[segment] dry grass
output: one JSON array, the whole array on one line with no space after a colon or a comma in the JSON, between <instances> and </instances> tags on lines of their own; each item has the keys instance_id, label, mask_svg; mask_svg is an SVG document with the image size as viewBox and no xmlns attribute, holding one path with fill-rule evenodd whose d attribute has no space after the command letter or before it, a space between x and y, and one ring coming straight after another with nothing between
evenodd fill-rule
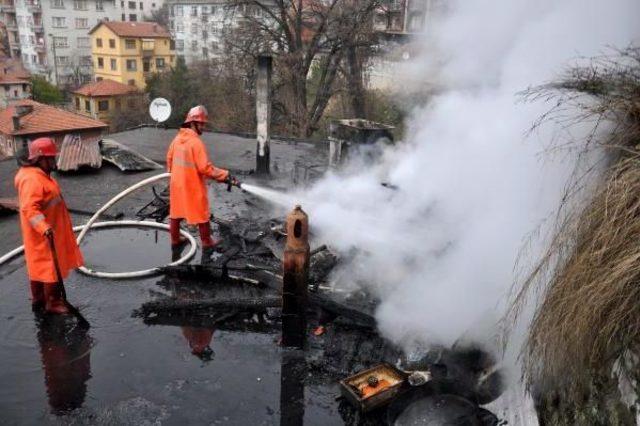
<instances>
[{"instance_id":1,"label":"dry grass","mask_svg":"<svg viewBox=\"0 0 640 426\"><path fill-rule=\"evenodd\" d=\"M592 126L587 139L571 142L583 153L596 146L608 148L606 171L599 175L590 195L584 195L584 181L594 169L575 174L559 213L557 227L547 251L537 265L518 286L509 319L510 323L519 315L532 294L538 302L523 351L524 375L528 384L546 395L551 389L564 395L565 402L577 407L593 396L594 384L611 377L614 364L630 353L638 353L640 342L640 150L640 47L629 47L612 55L595 58L587 65L573 68L560 81L528 90L524 95L530 100L554 100L555 107L539 120L534 127L550 121L568 128L576 124ZM635 366L621 365L630 374Z\"/></svg>"}]
</instances>

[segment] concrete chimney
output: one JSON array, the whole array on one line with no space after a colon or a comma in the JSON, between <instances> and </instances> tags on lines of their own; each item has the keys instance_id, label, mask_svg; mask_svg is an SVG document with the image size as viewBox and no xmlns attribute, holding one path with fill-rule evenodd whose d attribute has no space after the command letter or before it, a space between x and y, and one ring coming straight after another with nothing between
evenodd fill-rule
<instances>
[{"instance_id":1,"label":"concrete chimney","mask_svg":"<svg viewBox=\"0 0 640 426\"><path fill-rule=\"evenodd\" d=\"M258 59L256 90L257 145L256 160L256 173L261 174L269 174L270 170L270 138L271 104L270 94L271 84L272 62L272 56L261 55Z\"/></svg>"},{"instance_id":2,"label":"concrete chimney","mask_svg":"<svg viewBox=\"0 0 640 426\"><path fill-rule=\"evenodd\" d=\"M13 128L14 131L18 131L20 128L20 118L18 115L14 115L12 118Z\"/></svg>"}]
</instances>

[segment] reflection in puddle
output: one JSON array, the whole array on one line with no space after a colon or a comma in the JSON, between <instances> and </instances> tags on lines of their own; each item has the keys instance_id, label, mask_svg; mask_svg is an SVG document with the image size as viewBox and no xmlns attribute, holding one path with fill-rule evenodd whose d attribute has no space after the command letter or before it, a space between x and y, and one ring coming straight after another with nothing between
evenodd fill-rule
<instances>
[{"instance_id":1,"label":"reflection in puddle","mask_svg":"<svg viewBox=\"0 0 640 426\"><path fill-rule=\"evenodd\" d=\"M91 349L91 338L88 333L88 329L79 327L72 317L41 314L36 314L37 335L44 372L44 378L49 405L52 413L56 415L64 415L75 409L79 408L83 405L87 389L87 382L91 375L90 353Z\"/></svg>"}]
</instances>

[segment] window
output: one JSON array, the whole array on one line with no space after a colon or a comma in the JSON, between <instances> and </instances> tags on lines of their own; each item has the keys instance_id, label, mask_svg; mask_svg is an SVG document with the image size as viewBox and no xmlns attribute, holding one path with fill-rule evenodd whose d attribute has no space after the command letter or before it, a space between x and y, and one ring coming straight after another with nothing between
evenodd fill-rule
<instances>
[{"instance_id":1,"label":"window","mask_svg":"<svg viewBox=\"0 0 640 426\"><path fill-rule=\"evenodd\" d=\"M207 5L203 5L201 10L201 14L204 16L208 15L209 13L209 7Z\"/></svg>"},{"instance_id":2,"label":"window","mask_svg":"<svg viewBox=\"0 0 640 426\"><path fill-rule=\"evenodd\" d=\"M109 48L114 49L116 48L116 44L115 39L109 39Z\"/></svg>"},{"instance_id":3,"label":"window","mask_svg":"<svg viewBox=\"0 0 640 426\"><path fill-rule=\"evenodd\" d=\"M97 67L101 69L105 68L104 67L104 58L100 57L98 57L97 60Z\"/></svg>"},{"instance_id":4,"label":"window","mask_svg":"<svg viewBox=\"0 0 640 426\"><path fill-rule=\"evenodd\" d=\"M121 108L121 102L120 98L116 98L115 101L115 108L116 110L120 110Z\"/></svg>"},{"instance_id":5,"label":"window","mask_svg":"<svg viewBox=\"0 0 640 426\"><path fill-rule=\"evenodd\" d=\"M78 29L85 29L89 27L88 18L76 18L75 21L75 28Z\"/></svg>"},{"instance_id":6,"label":"window","mask_svg":"<svg viewBox=\"0 0 640 426\"><path fill-rule=\"evenodd\" d=\"M181 33L184 32L184 24L181 22L177 22L176 25L176 31L177 33Z\"/></svg>"},{"instance_id":7,"label":"window","mask_svg":"<svg viewBox=\"0 0 640 426\"><path fill-rule=\"evenodd\" d=\"M175 28L175 23L173 19L169 21L169 26L170 30L174 30Z\"/></svg>"},{"instance_id":8,"label":"window","mask_svg":"<svg viewBox=\"0 0 640 426\"><path fill-rule=\"evenodd\" d=\"M66 37L55 37L53 38L54 42L54 46L57 48L67 48L68 46L68 38Z\"/></svg>"},{"instance_id":9,"label":"window","mask_svg":"<svg viewBox=\"0 0 640 426\"><path fill-rule=\"evenodd\" d=\"M138 108L137 107L137 103L135 99L129 98L127 101L127 108L132 109Z\"/></svg>"},{"instance_id":10,"label":"window","mask_svg":"<svg viewBox=\"0 0 640 426\"><path fill-rule=\"evenodd\" d=\"M176 40L175 42L176 50L181 51L185 50L184 49L184 40Z\"/></svg>"},{"instance_id":11,"label":"window","mask_svg":"<svg viewBox=\"0 0 640 426\"><path fill-rule=\"evenodd\" d=\"M150 64L149 60L143 60L143 72L149 72L150 70Z\"/></svg>"},{"instance_id":12,"label":"window","mask_svg":"<svg viewBox=\"0 0 640 426\"><path fill-rule=\"evenodd\" d=\"M57 62L59 66L68 66L71 62L69 57L67 56L58 56L57 58Z\"/></svg>"},{"instance_id":13,"label":"window","mask_svg":"<svg viewBox=\"0 0 640 426\"><path fill-rule=\"evenodd\" d=\"M129 81L128 79L128 85L133 86L137 85L135 84L135 80L134 79L130 79Z\"/></svg>"},{"instance_id":14,"label":"window","mask_svg":"<svg viewBox=\"0 0 640 426\"><path fill-rule=\"evenodd\" d=\"M139 2L139 9L142 10L143 10L143 2Z\"/></svg>"},{"instance_id":15,"label":"window","mask_svg":"<svg viewBox=\"0 0 640 426\"><path fill-rule=\"evenodd\" d=\"M90 41L89 37L77 37L77 47L80 48L90 48Z\"/></svg>"},{"instance_id":16,"label":"window","mask_svg":"<svg viewBox=\"0 0 640 426\"><path fill-rule=\"evenodd\" d=\"M133 10L137 9L136 8L136 2L134 1L128 1L128 9Z\"/></svg>"},{"instance_id":17,"label":"window","mask_svg":"<svg viewBox=\"0 0 640 426\"><path fill-rule=\"evenodd\" d=\"M136 71L137 69L137 60L135 59L127 59L126 62L126 67L127 71Z\"/></svg>"},{"instance_id":18,"label":"window","mask_svg":"<svg viewBox=\"0 0 640 426\"><path fill-rule=\"evenodd\" d=\"M121 3L121 9L124 9L124 0L121 0L120 5Z\"/></svg>"},{"instance_id":19,"label":"window","mask_svg":"<svg viewBox=\"0 0 640 426\"><path fill-rule=\"evenodd\" d=\"M97 38L96 41L96 47L101 48L103 46L102 41L102 39L101 38Z\"/></svg>"},{"instance_id":20,"label":"window","mask_svg":"<svg viewBox=\"0 0 640 426\"><path fill-rule=\"evenodd\" d=\"M117 69L117 60L115 59L110 59L110 64L111 70L116 71Z\"/></svg>"},{"instance_id":21,"label":"window","mask_svg":"<svg viewBox=\"0 0 640 426\"><path fill-rule=\"evenodd\" d=\"M51 0L51 7L55 9L64 9L64 0Z\"/></svg>"},{"instance_id":22,"label":"window","mask_svg":"<svg viewBox=\"0 0 640 426\"><path fill-rule=\"evenodd\" d=\"M124 21L126 21L126 14L123 13L121 16L121 20Z\"/></svg>"},{"instance_id":23,"label":"window","mask_svg":"<svg viewBox=\"0 0 640 426\"><path fill-rule=\"evenodd\" d=\"M208 49L205 47L203 47L202 50L202 55L204 58L208 58Z\"/></svg>"},{"instance_id":24,"label":"window","mask_svg":"<svg viewBox=\"0 0 640 426\"><path fill-rule=\"evenodd\" d=\"M89 100L85 100L85 109L87 112L91 112L91 104Z\"/></svg>"},{"instance_id":25,"label":"window","mask_svg":"<svg viewBox=\"0 0 640 426\"><path fill-rule=\"evenodd\" d=\"M192 17L196 17L198 15L197 10L198 12L197 6L192 6L191 9L191 15Z\"/></svg>"},{"instance_id":26,"label":"window","mask_svg":"<svg viewBox=\"0 0 640 426\"><path fill-rule=\"evenodd\" d=\"M96 0L96 11L104 11L104 9L103 0Z\"/></svg>"},{"instance_id":27,"label":"window","mask_svg":"<svg viewBox=\"0 0 640 426\"><path fill-rule=\"evenodd\" d=\"M102 101L98 101L98 111L108 111L109 109L109 101L107 100L100 100Z\"/></svg>"},{"instance_id":28,"label":"window","mask_svg":"<svg viewBox=\"0 0 640 426\"><path fill-rule=\"evenodd\" d=\"M194 24L191 25L191 33L195 35L196 34L198 34L198 25L194 23Z\"/></svg>"},{"instance_id":29,"label":"window","mask_svg":"<svg viewBox=\"0 0 640 426\"><path fill-rule=\"evenodd\" d=\"M98 81L98 82L103 80L103 77L96 77L96 81Z\"/></svg>"},{"instance_id":30,"label":"window","mask_svg":"<svg viewBox=\"0 0 640 426\"><path fill-rule=\"evenodd\" d=\"M74 9L77 10L87 10L87 4L86 0L74 0Z\"/></svg>"},{"instance_id":31,"label":"window","mask_svg":"<svg viewBox=\"0 0 640 426\"><path fill-rule=\"evenodd\" d=\"M179 6L175 6L175 16L181 17L182 15L183 17L183 6L181 5L177 5Z\"/></svg>"},{"instance_id":32,"label":"window","mask_svg":"<svg viewBox=\"0 0 640 426\"><path fill-rule=\"evenodd\" d=\"M197 40L193 40L192 42L192 46L191 47L193 51L197 51L198 45Z\"/></svg>"},{"instance_id":33,"label":"window","mask_svg":"<svg viewBox=\"0 0 640 426\"><path fill-rule=\"evenodd\" d=\"M156 3L152 3L152 8L156 8Z\"/></svg>"},{"instance_id":34,"label":"window","mask_svg":"<svg viewBox=\"0 0 640 426\"><path fill-rule=\"evenodd\" d=\"M129 20L133 22L136 22L137 20L137 15L135 14L130 14L129 16Z\"/></svg>"},{"instance_id":35,"label":"window","mask_svg":"<svg viewBox=\"0 0 640 426\"><path fill-rule=\"evenodd\" d=\"M176 48L176 44L175 40L171 39L170 42L170 50L175 50Z\"/></svg>"},{"instance_id":36,"label":"window","mask_svg":"<svg viewBox=\"0 0 640 426\"><path fill-rule=\"evenodd\" d=\"M66 26L66 18L64 17L52 17L52 27L57 28L65 28Z\"/></svg>"},{"instance_id":37,"label":"window","mask_svg":"<svg viewBox=\"0 0 640 426\"><path fill-rule=\"evenodd\" d=\"M76 110L80 110L80 99L79 97L75 97L75 106Z\"/></svg>"},{"instance_id":38,"label":"window","mask_svg":"<svg viewBox=\"0 0 640 426\"><path fill-rule=\"evenodd\" d=\"M80 65L90 67L92 64L92 60L91 56L81 56L79 60Z\"/></svg>"},{"instance_id":39,"label":"window","mask_svg":"<svg viewBox=\"0 0 640 426\"><path fill-rule=\"evenodd\" d=\"M208 34L206 30L203 30L202 32L202 36L203 40L206 40L208 38Z\"/></svg>"},{"instance_id":40,"label":"window","mask_svg":"<svg viewBox=\"0 0 640 426\"><path fill-rule=\"evenodd\" d=\"M125 48L128 49L136 49L136 40L134 39L126 39L125 42Z\"/></svg>"},{"instance_id":41,"label":"window","mask_svg":"<svg viewBox=\"0 0 640 426\"><path fill-rule=\"evenodd\" d=\"M165 62L164 58L156 58L156 69L164 69L165 67Z\"/></svg>"}]
</instances>

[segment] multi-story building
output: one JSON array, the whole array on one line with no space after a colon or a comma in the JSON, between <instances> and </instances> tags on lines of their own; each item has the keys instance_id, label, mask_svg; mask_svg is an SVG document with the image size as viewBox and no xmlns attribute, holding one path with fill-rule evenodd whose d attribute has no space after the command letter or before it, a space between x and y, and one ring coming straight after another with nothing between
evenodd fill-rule
<instances>
[{"instance_id":1,"label":"multi-story building","mask_svg":"<svg viewBox=\"0 0 640 426\"><path fill-rule=\"evenodd\" d=\"M77 87L91 80L93 71L92 67L91 50L89 31L102 21L117 19L116 0L43 0L42 16L47 36L47 50L48 64L51 71L50 80L56 84Z\"/></svg>"},{"instance_id":2,"label":"multi-story building","mask_svg":"<svg viewBox=\"0 0 640 426\"><path fill-rule=\"evenodd\" d=\"M144 89L146 85L146 78L153 73L165 71L175 64L175 46L168 31L160 25L150 22L118 22L110 21L102 22L90 31L95 80L110 79L125 84L135 86L140 89Z\"/></svg>"},{"instance_id":3,"label":"multi-story building","mask_svg":"<svg viewBox=\"0 0 640 426\"><path fill-rule=\"evenodd\" d=\"M159 10L162 6L165 0L117 0L118 18L120 20L133 22L147 20L152 17L152 12Z\"/></svg>"},{"instance_id":4,"label":"multi-story building","mask_svg":"<svg viewBox=\"0 0 640 426\"><path fill-rule=\"evenodd\" d=\"M259 20L267 24L271 21L268 15L259 5L238 2L237 0L167 0L167 6L169 10L169 29L176 42L176 55L183 57L187 64L208 59L221 57L224 53L225 37L231 34L230 30L235 29L243 25L255 25L255 20ZM274 5L273 0L263 0L264 5Z\"/></svg>"},{"instance_id":5,"label":"multi-story building","mask_svg":"<svg viewBox=\"0 0 640 426\"><path fill-rule=\"evenodd\" d=\"M21 59L24 65L30 72L40 74L46 74L47 70L46 68L47 64L45 44L45 30L43 26L42 9L40 0L3 0L0 6L2 20L5 24L7 32L11 57Z\"/></svg>"}]
</instances>

